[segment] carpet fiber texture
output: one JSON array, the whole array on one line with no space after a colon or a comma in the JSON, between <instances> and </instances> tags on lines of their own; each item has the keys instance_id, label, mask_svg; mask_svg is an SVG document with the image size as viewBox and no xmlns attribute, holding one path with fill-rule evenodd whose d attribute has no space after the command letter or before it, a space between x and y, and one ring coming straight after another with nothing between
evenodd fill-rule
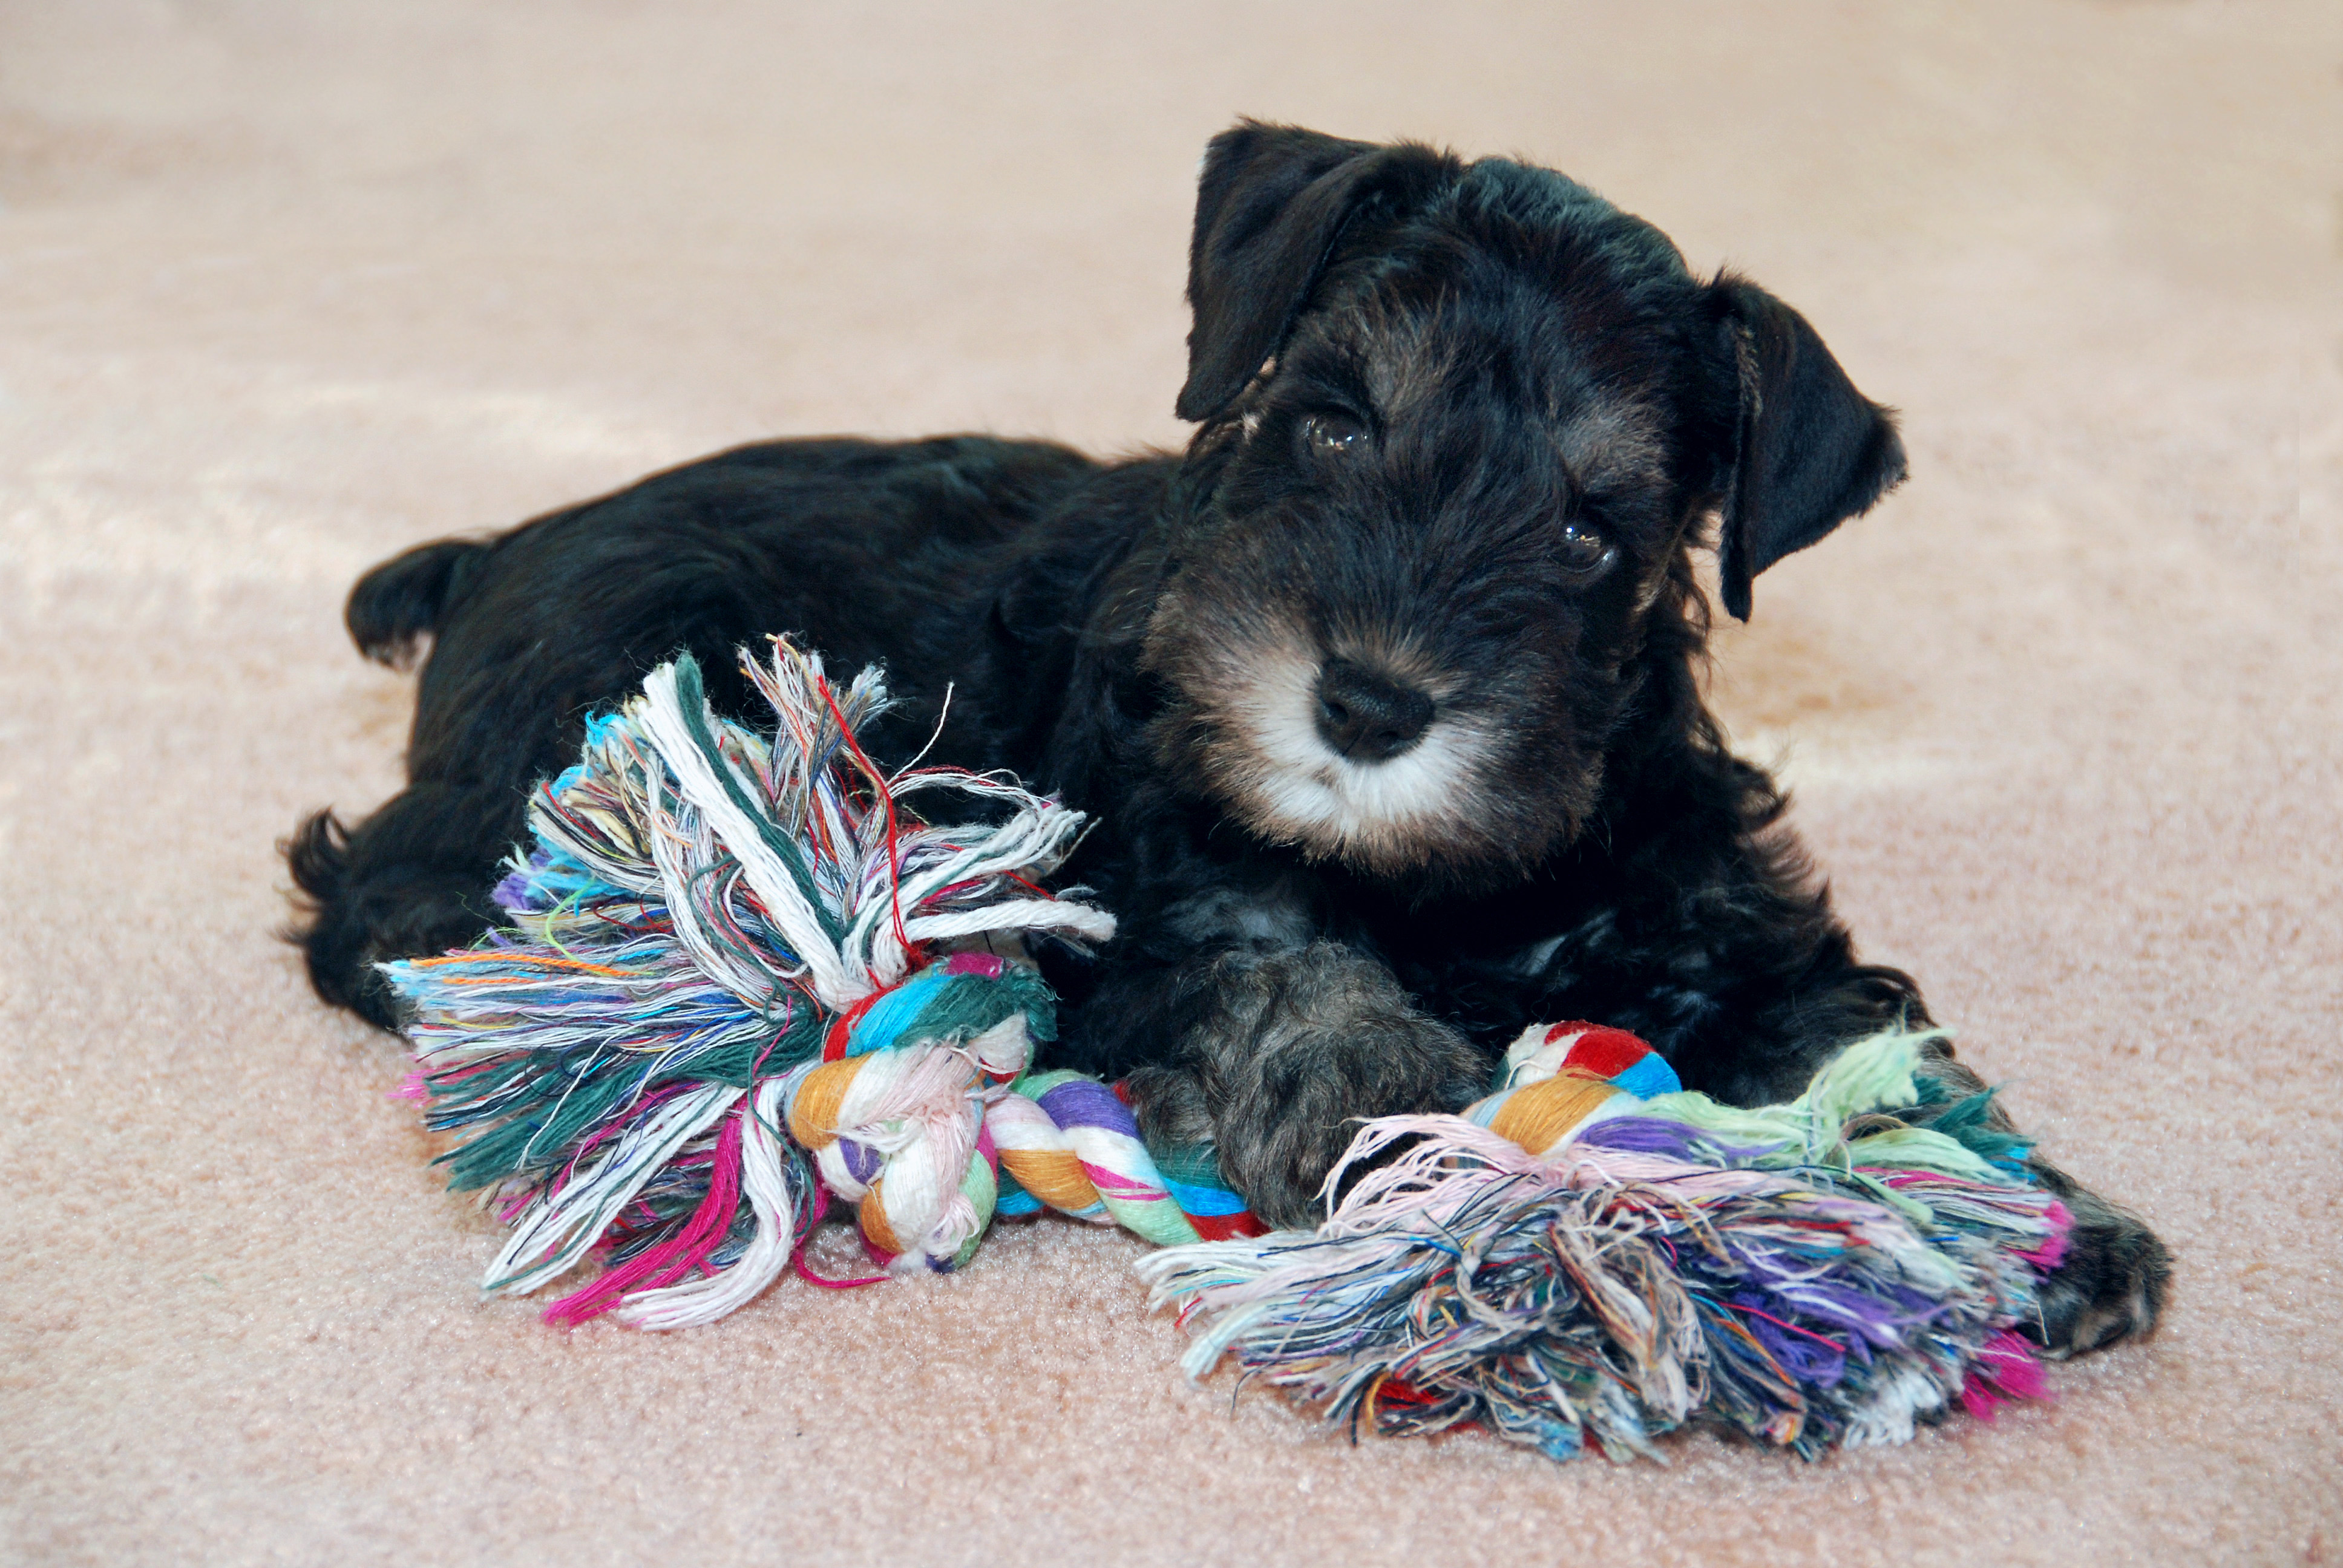
<instances>
[{"instance_id":1,"label":"carpet fiber texture","mask_svg":"<svg viewBox=\"0 0 2343 1568\"><path fill-rule=\"evenodd\" d=\"M1703 10L1592 4L778 6L727 4L24 0L0 5L0 1560L25 1563L2299 1563L2343 1562L2343 12L2328 4L1812 3ZM2178 1254L2177 1296L2160 1338L2055 1372L2056 1402L1814 1465L1695 1437L1665 1466L1555 1465L1481 1436L1349 1446L1269 1392L1179 1380L1175 1327L1144 1312L1130 1240L1052 1221L1002 1234L962 1276L843 1294L786 1284L711 1332L558 1331L475 1290L495 1230L432 1173L393 1042L314 1002L288 948L278 838L308 808L367 809L394 788L410 687L353 656L337 618L354 574L417 539L494 528L723 445L778 433L999 428L1115 449L1175 441L1190 184L1203 140L1239 112L1552 162L1670 230L1699 268L1733 263L1808 312L1864 389L1903 408L1915 477L1886 506L1760 582L1754 625L1719 638L1715 692L1742 745L1786 770L1805 829L1869 957L1912 970L1973 1060L2067 1168L2150 1217Z\"/></svg>"}]
</instances>

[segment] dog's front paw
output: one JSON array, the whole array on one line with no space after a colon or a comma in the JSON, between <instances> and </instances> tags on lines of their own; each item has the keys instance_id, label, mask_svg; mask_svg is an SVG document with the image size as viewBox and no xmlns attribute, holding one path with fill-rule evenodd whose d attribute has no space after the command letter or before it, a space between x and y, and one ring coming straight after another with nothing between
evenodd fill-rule
<instances>
[{"instance_id":1,"label":"dog's front paw","mask_svg":"<svg viewBox=\"0 0 2343 1568\"><path fill-rule=\"evenodd\" d=\"M1484 1056L1458 1032L1420 1013L1383 967L1338 944L1320 943L1287 952L1224 959L1214 971L1215 1006L1184 1045L1182 1059L1193 1091L1166 1081L1133 1089L1163 1103L1159 1123L1175 1120L1174 1107L1208 1115L1222 1171L1263 1222L1279 1227L1305 1227L1323 1216L1318 1201L1329 1172L1348 1147L1364 1118L1461 1109L1485 1092L1490 1067Z\"/></svg>"},{"instance_id":2,"label":"dog's front paw","mask_svg":"<svg viewBox=\"0 0 2343 1568\"><path fill-rule=\"evenodd\" d=\"M2171 1254L2160 1240L2140 1220L2087 1190L2055 1167L2035 1162L2036 1176L2066 1204L2075 1219L2065 1257L2039 1289L2040 1321L2026 1330L2051 1359L2064 1359L2153 1333L2170 1289Z\"/></svg>"}]
</instances>

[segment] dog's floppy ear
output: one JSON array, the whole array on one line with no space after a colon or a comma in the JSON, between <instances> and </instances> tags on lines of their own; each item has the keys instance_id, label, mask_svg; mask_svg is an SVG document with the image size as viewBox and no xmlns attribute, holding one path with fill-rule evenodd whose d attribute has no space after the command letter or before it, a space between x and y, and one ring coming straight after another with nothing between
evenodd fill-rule
<instances>
[{"instance_id":1,"label":"dog's floppy ear","mask_svg":"<svg viewBox=\"0 0 2343 1568\"><path fill-rule=\"evenodd\" d=\"M1737 619L1749 619L1752 579L1777 561L1822 539L1845 519L1862 514L1906 476L1906 455L1890 410L1862 397L1807 321L1784 302L1743 279L1725 274L1711 288L1738 367L1740 407L1736 457L1724 487L1718 562L1725 606Z\"/></svg>"},{"instance_id":2,"label":"dog's floppy ear","mask_svg":"<svg viewBox=\"0 0 2343 1568\"><path fill-rule=\"evenodd\" d=\"M1406 144L1387 147L1248 120L1212 139L1202 166L1192 246L1188 296L1193 313L1188 377L1175 407L1180 418L1206 420L1225 408L1279 347L1322 272L1348 221L1365 206L1423 189L1459 168L1454 159L1426 147Z\"/></svg>"}]
</instances>

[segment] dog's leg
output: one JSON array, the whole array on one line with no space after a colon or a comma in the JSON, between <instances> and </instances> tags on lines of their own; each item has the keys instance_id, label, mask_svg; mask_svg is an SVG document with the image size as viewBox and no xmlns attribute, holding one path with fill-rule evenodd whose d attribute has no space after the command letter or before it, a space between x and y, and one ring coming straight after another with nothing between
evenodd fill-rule
<instances>
[{"instance_id":1,"label":"dog's leg","mask_svg":"<svg viewBox=\"0 0 2343 1568\"><path fill-rule=\"evenodd\" d=\"M1187 1021L1168 1060L1136 1068L1128 1081L1148 1141L1174 1146L1213 1143L1224 1174L1265 1223L1305 1227L1323 1216L1316 1201L1329 1171L1366 1117L1461 1109L1486 1092L1492 1063L1458 1031L1418 1011L1385 967L1342 943L1321 941L1283 950L1232 952L1204 960L1180 977Z\"/></svg>"},{"instance_id":2,"label":"dog's leg","mask_svg":"<svg viewBox=\"0 0 2343 1568\"><path fill-rule=\"evenodd\" d=\"M519 790L508 785L465 787L427 780L410 785L356 827L347 829L327 812L315 814L282 846L307 909L290 936L304 949L313 986L327 1002L348 1008L386 1031L402 1027L395 998L374 968L376 962L467 946L497 919L491 893L503 851L522 834L525 801Z\"/></svg>"},{"instance_id":3,"label":"dog's leg","mask_svg":"<svg viewBox=\"0 0 2343 1568\"><path fill-rule=\"evenodd\" d=\"M2153 1333L2170 1288L2171 1257L2164 1244L2137 1217L2085 1188L2036 1152L2026 1161L2038 1181L2066 1205L2075 1218L2066 1257L2040 1291L2041 1320L2027 1330L2052 1359L2063 1359ZM1949 1048L1938 1041L1921 1070L1948 1091L1954 1103L1986 1089L1979 1076L1952 1057ZM2014 1132L2014 1125L1996 1101L1987 1111L1990 1125Z\"/></svg>"}]
</instances>

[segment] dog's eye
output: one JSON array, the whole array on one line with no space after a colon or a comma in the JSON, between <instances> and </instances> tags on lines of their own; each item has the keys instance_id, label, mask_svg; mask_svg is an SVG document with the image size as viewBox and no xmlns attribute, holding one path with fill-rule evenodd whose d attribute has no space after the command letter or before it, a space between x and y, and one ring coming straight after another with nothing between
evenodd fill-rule
<instances>
[{"instance_id":1,"label":"dog's eye","mask_svg":"<svg viewBox=\"0 0 2343 1568\"><path fill-rule=\"evenodd\" d=\"M1300 431L1304 444L1312 451L1331 453L1352 453L1362 449L1366 442L1366 430L1362 423L1347 416L1332 413L1318 413L1307 416L1301 421Z\"/></svg>"},{"instance_id":2,"label":"dog's eye","mask_svg":"<svg viewBox=\"0 0 2343 1568\"><path fill-rule=\"evenodd\" d=\"M1613 548L1602 533L1584 521L1574 519L1564 524L1562 536L1561 557L1565 568L1577 573L1591 573L1607 564L1614 555Z\"/></svg>"}]
</instances>

